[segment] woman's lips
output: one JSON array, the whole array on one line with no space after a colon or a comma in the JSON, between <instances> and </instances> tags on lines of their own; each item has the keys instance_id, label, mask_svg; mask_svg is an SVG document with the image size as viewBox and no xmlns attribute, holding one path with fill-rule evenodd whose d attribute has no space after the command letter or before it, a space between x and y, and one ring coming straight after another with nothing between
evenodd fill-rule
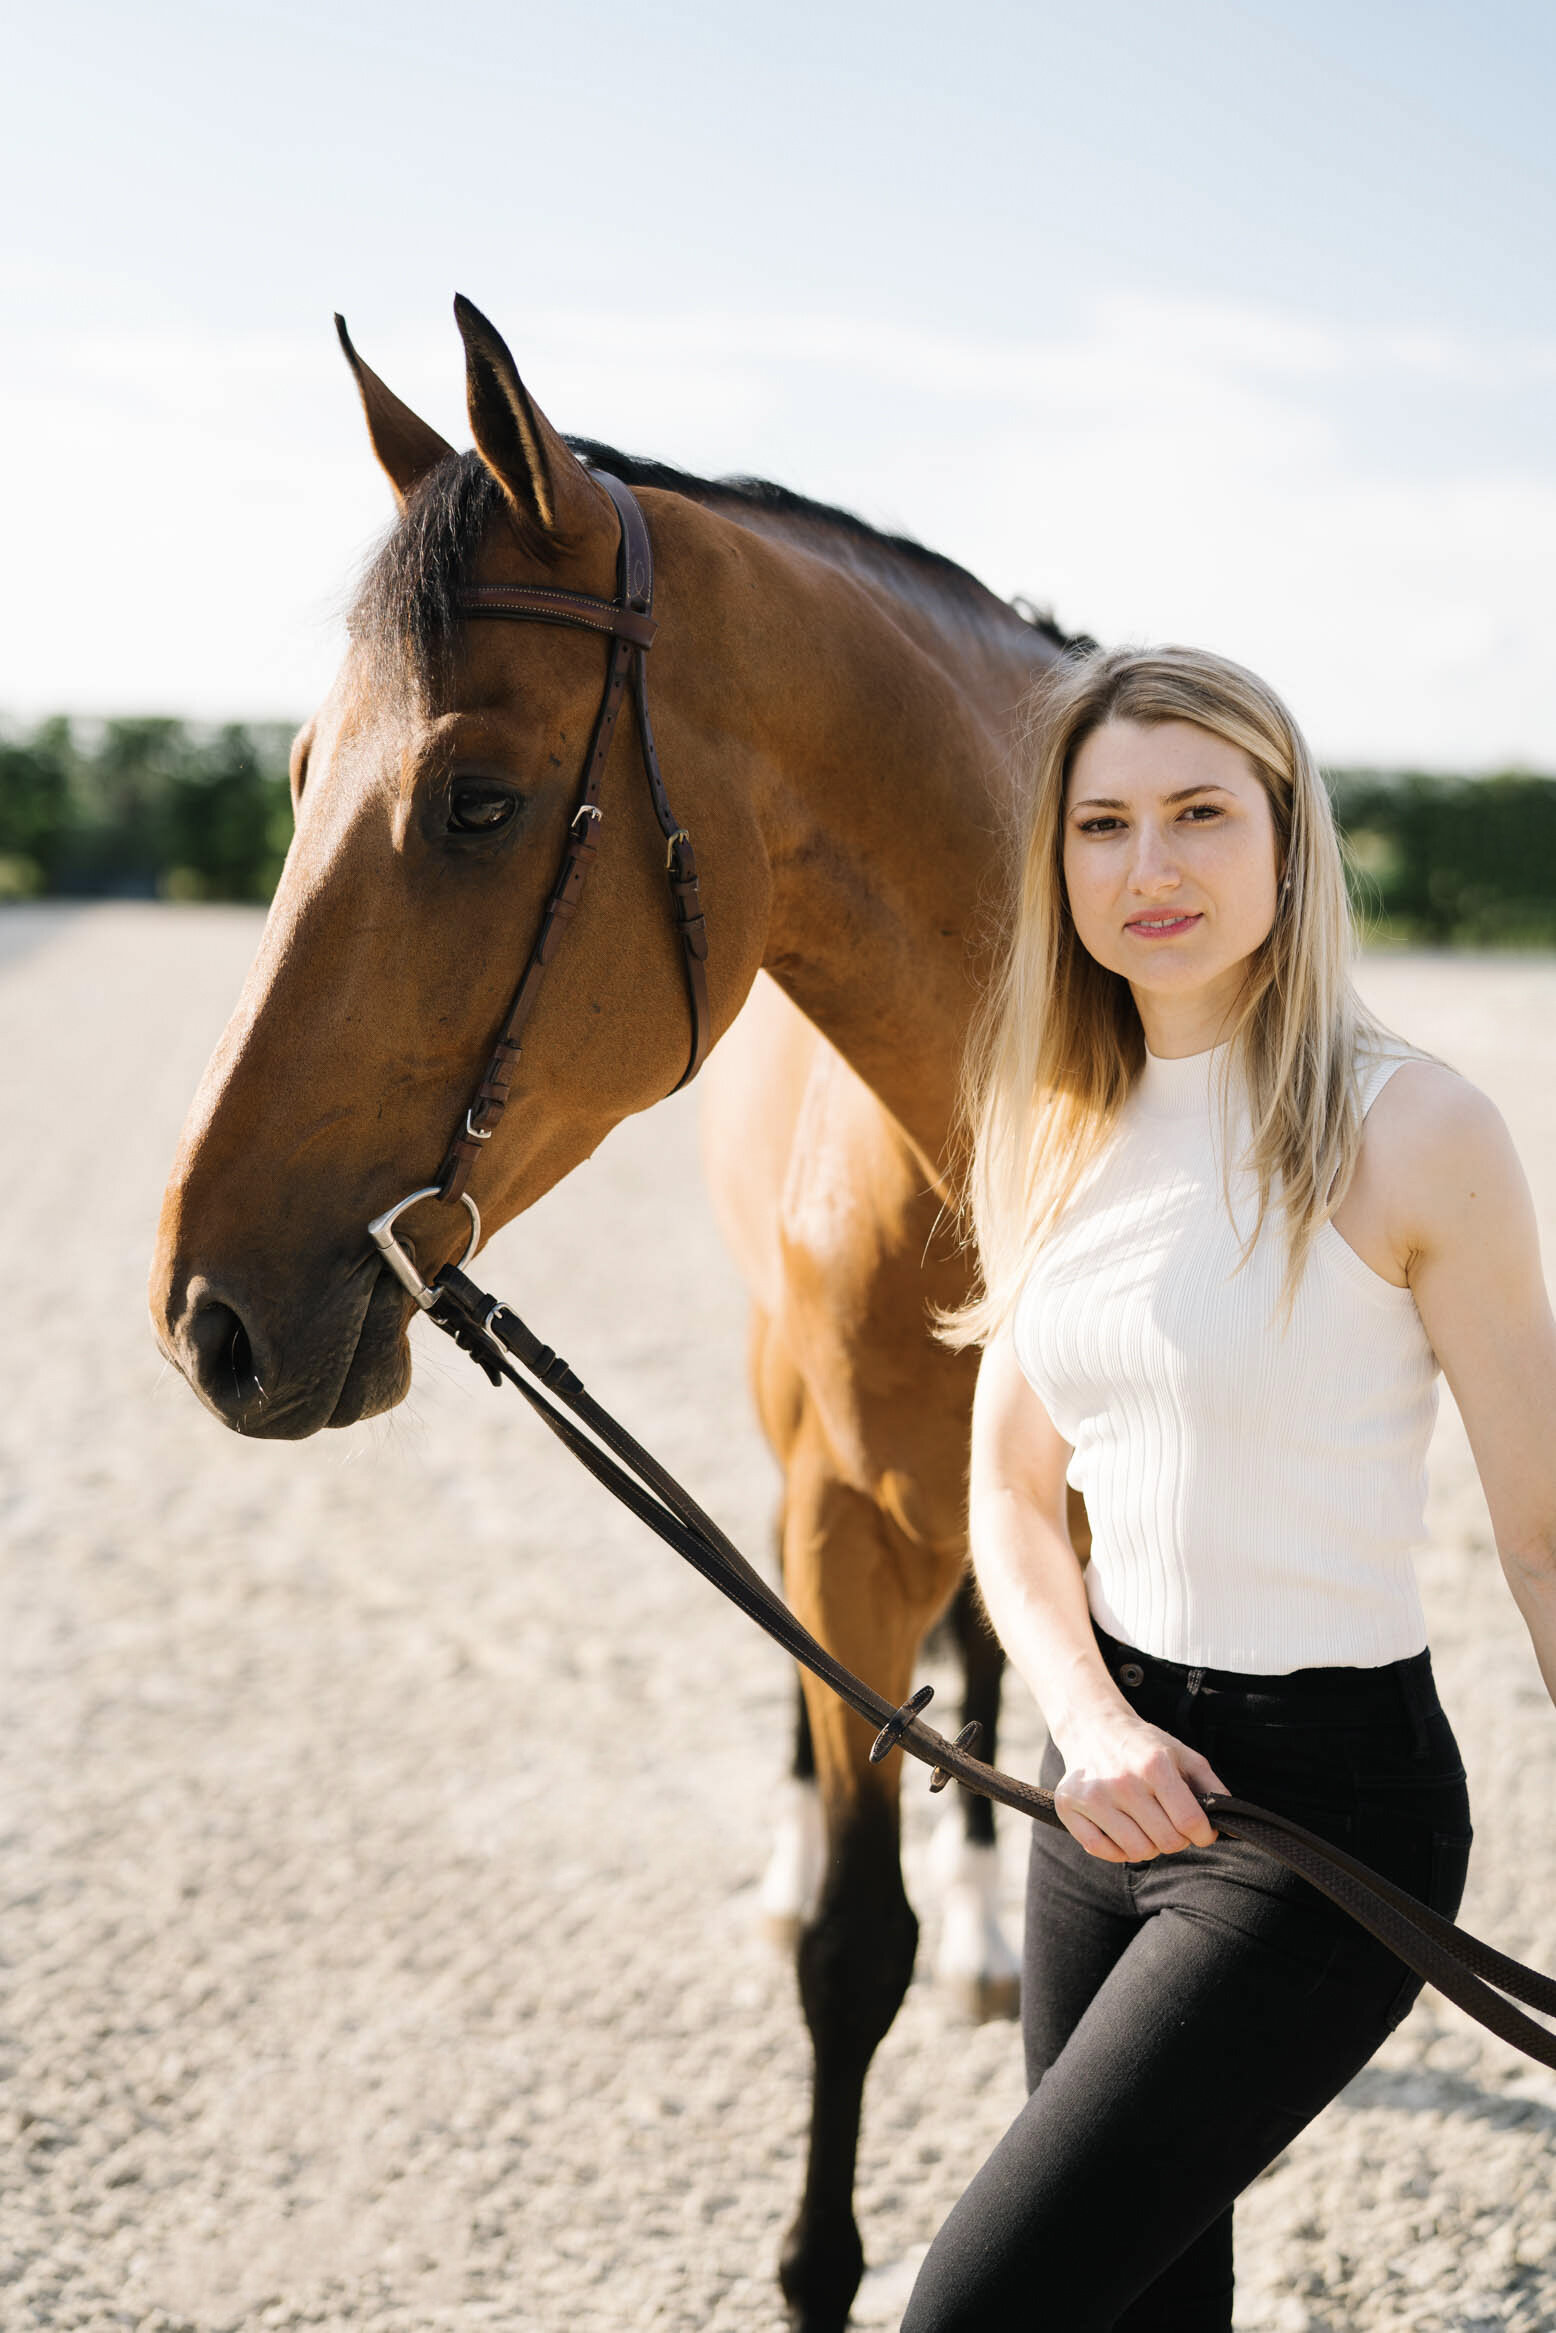
<instances>
[{"instance_id":1,"label":"woman's lips","mask_svg":"<svg viewBox=\"0 0 1556 2333\"><path fill-rule=\"evenodd\" d=\"M1201 914L1194 913L1136 918L1126 922L1125 930L1148 941L1169 938L1182 934L1202 920Z\"/></svg>"}]
</instances>

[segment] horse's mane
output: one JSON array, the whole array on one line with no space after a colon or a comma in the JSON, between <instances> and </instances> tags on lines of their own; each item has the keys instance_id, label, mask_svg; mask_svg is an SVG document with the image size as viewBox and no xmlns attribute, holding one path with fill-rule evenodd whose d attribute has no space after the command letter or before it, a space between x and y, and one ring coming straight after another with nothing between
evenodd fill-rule
<instances>
[{"instance_id":1,"label":"horse's mane","mask_svg":"<svg viewBox=\"0 0 1556 2333\"><path fill-rule=\"evenodd\" d=\"M976 577L954 560L911 537L882 530L845 509L815 500L773 481L747 475L710 480L585 438L569 437L573 450L590 465L608 470L628 484L674 492L694 501L735 505L760 516L791 520L835 534L885 565L894 561L938 581L959 598L976 597L1063 650L1076 643L1049 614L1025 601L999 602Z\"/></svg>"},{"instance_id":2,"label":"horse's mane","mask_svg":"<svg viewBox=\"0 0 1556 2333\"><path fill-rule=\"evenodd\" d=\"M501 504L501 490L477 452L468 450L441 461L417 486L400 518L368 566L349 612L351 635L365 644L386 644L409 656L420 677L429 678L458 628L457 594L468 581L488 526ZM973 602L1062 649L1079 644L1047 614L1023 602L1002 603L958 563L906 536L884 532L843 509L810 499L774 482L746 476L711 480L586 439L570 438L568 442L584 461L610 471L629 485L670 492L781 524L786 520L830 536L876 568L896 567L946 593L964 612Z\"/></svg>"}]
</instances>

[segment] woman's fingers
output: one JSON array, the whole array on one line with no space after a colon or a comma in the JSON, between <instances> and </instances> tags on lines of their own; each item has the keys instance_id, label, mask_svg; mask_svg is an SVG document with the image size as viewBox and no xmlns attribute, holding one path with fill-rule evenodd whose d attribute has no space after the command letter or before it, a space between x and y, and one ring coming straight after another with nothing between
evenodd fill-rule
<instances>
[{"instance_id":1,"label":"woman's fingers","mask_svg":"<svg viewBox=\"0 0 1556 2333\"><path fill-rule=\"evenodd\" d=\"M1173 1752L1179 1747L1163 1739L1149 1752L1138 1771L1122 1775L1105 1785L1099 1785L1149 1840L1155 1853L1172 1854L1191 1844L1209 1844L1207 1817L1179 1771ZM1098 1817L1105 1828L1112 1829L1104 1817Z\"/></svg>"},{"instance_id":2,"label":"woman's fingers","mask_svg":"<svg viewBox=\"0 0 1556 2333\"><path fill-rule=\"evenodd\" d=\"M1196 1792L1223 1789L1207 1760L1171 1737L1157 1733L1129 1746L1140 1760L1101 1771L1072 1767L1056 1790L1055 1804L1066 1825L1086 1849L1108 1860L1143 1861L1193 1845L1210 1846L1218 1835Z\"/></svg>"},{"instance_id":3,"label":"woman's fingers","mask_svg":"<svg viewBox=\"0 0 1556 2333\"><path fill-rule=\"evenodd\" d=\"M1149 1793L1131 1785L1131 1777L1116 1783L1088 1777L1074 1784L1061 1783L1055 1793L1055 1806L1068 1825L1072 1814L1079 1816L1120 1850L1122 1860L1147 1861L1166 1850L1157 1834L1176 1837Z\"/></svg>"},{"instance_id":4,"label":"woman's fingers","mask_svg":"<svg viewBox=\"0 0 1556 2333\"><path fill-rule=\"evenodd\" d=\"M1206 1759L1198 1752L1185 1752L1182 1762L1182 1773L1196 1799L1210 1794L1231 1795L1227 1785L1222 1781ZM1219 1836L1205 1811L1200 1807L1200 1820L1209 1833L1209 1839L1199 1837L1196 1843L1207 1844Z\"/></svg>"},{"instance_id":5,"label":"woman's fingers","mask_svg":"<svg viewBox=\"0 0 1556 2333\"><path fill-rule=\"evenodd\" d=\"M1161 1853L1180 1852L1186 1845L1209 1844L1208 1821L1192 1791L1173 1764L1166 1760L1140 1784L1147 1803L1143 1812L1133 1798L1130 1807Z\"/></svg>"},{"instance_id":6,"label":"woman's fingers","mask_svg":"<svg viewBox=\"0 0 1556 2333\"><path fill-rule=\"evenodd\" d=\"M1089 1796L1084 1813L1074 1799L1062 1803L1057 1791L1054 1802L1062 1820L1087 1851L1115 1862L1140 1862L1154 1859L1159 1850L1131 1816L1115 1803Z\"/></svg>"},{"instance_id":7,"label":"woman's fingers","mask_svg":"<svg viewBox=\"0 0 1556 2333\"><path fill-rule=\"evenodd\" d=\"M1164 1811L1173 1823L1181 1839L1190 1844L1208 1846L1214 1842L1216 1832L1196 1793L1198 1778L1174 1767L1169 1778L1160 1785L1159 1794ZM1201 1787L1214 1788L1214 1784L1206 1783Z\"/></svg>"},{"instance_id":8,"label":"woman's fingers","mask_svg":"<svg viewBox=\"0 0 1556 2333\"><path fill-rule=\"evenodd\" d=\"M1056 1806L1067 1829L1087 1853L1100 1860L1121 1863L1131 1860L1102 1830L1072 1807L1059 1807L1056 1796Z\"/></svg>"}]
</instances>

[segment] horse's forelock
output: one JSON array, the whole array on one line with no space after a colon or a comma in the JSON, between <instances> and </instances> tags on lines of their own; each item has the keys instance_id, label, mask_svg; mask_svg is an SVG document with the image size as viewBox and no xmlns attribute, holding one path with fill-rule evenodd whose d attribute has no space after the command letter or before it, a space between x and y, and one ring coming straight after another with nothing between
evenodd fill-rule
<instances>
[{"instance_id":1,"label":"horse's forelock","mask_svg":"<svg viewBox=\"0 0 1556 2333\"><path fill-rule=\"evenodd\" d=\"M491 519L502 503L501 489L478 453L471 449L444 459L421 481L366 569L348 614L350 636L384 674L396 673L410 680L424 697L433 694L446 670L449 653L461 625L456 595L468 584Z\"/></svg>"}]
</instances>

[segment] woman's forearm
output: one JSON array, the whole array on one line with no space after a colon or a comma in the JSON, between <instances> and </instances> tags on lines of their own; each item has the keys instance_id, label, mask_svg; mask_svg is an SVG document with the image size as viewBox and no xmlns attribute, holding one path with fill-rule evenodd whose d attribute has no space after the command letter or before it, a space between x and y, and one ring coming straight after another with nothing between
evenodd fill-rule
<instances>
[{"instance_id":1,"label":"woman's forearm","mask_svg":"<svg viewBox=\"0 0 1556 2333\"><path fill-rule=\"evenodd\" d=\"M1527 1627L1547 1691L1556 1704L1556 1565L1547 1559L1528 1563L1506 1554L1502 1558L1504 1574Z\"/></svg>"},{"instance_id":2,"label":"woman's forearm","mask_svg":"<svg viewBox=\"0 0 1556 2333\"><path fill-rule=\"evenodd\" d=\"M975 1494L970 1509L970 1536L975 1573L989 1616L1010 1661L1032 1691L1061 1749L1096 1721L1113 1719L1128 1707L1102 1661L1092 1629L1082 1570L1067 1536L1017 1490L1000 1485Z\"/></svg>"}]
</instances>

